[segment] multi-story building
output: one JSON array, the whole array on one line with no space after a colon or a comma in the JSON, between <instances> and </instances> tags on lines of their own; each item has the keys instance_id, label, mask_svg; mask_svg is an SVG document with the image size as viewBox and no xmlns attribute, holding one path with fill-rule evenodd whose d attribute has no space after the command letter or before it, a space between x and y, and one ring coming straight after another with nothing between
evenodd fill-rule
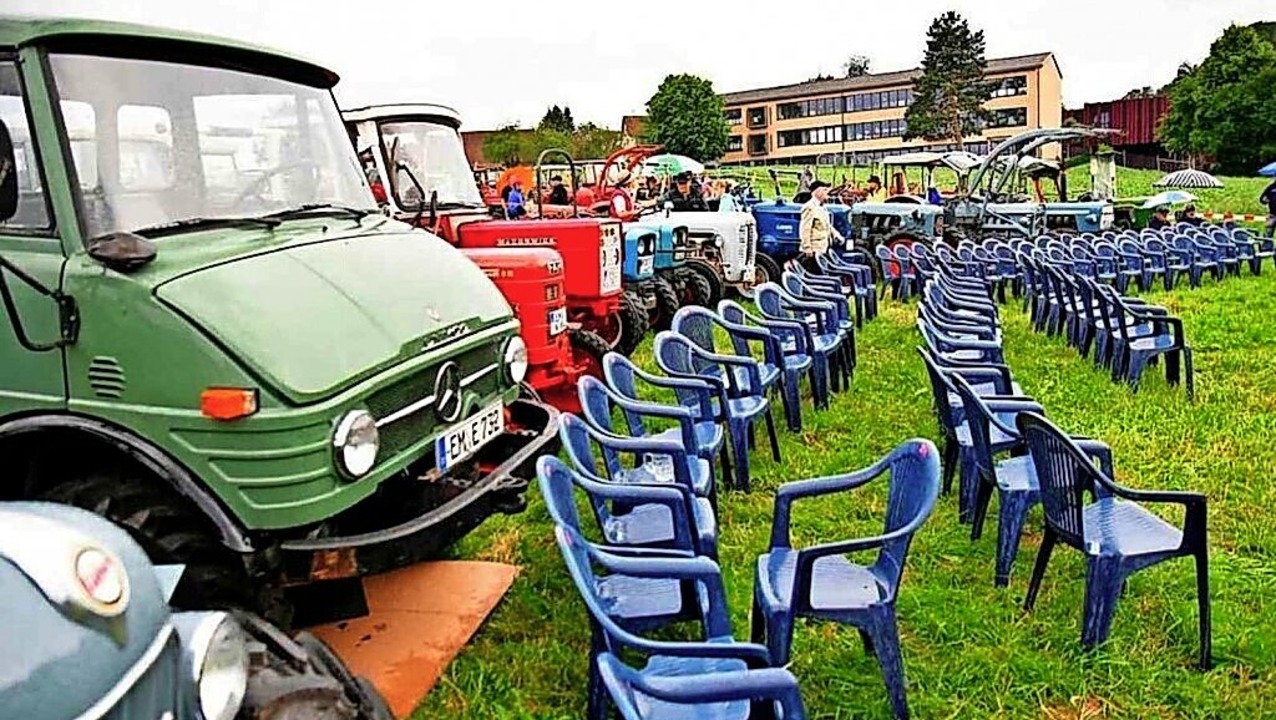
<instances>
[{"instance_id":1,"label":"multi-story building","mask_svg":"<svg viewBox=\"0 0 1276 720\"><path fill-rule=\"evenodd\" d=\"M918 69L849 78L811 81L789 85L723 94L731 134L724 163L782 162L813 163L831 159L865 165L886 156L925 149L936 150L956 149L950 145L902 140L906 130L905 113L913 97L913 83L921 74ZM1062 74L1053 53L988 60L986 78L993 88L986 106L992 116L981 134L965 139L966 149L982 154L994 143L1028 129L1062 125ZM1046 147L1043 153L1058 153L1058 147Z\"/></svg>"}]
</instances>

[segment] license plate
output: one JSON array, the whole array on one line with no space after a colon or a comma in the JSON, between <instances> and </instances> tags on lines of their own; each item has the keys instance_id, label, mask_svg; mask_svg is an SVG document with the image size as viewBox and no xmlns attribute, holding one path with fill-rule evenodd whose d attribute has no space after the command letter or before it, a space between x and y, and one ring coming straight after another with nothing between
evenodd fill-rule
<instances>
[{"instance_id":1,"label":"license plate","mask_svg":"<svg viewBox=\"0 0 1276 720\"><path fill-rule=\"evenodd\" d=\"M549 333L551 337L556 336L567 330L567 312L565 307L550 311L548 317Z\"/></svg>"},{"instance_id":2,"label":"license plate","mask_svg":"<svg viewBox=\"0 0 1276 720\"><path fill-rule=\"evenodd\" d=\"M474 415L436 439L436 463L439 471L445 472L473 454L504 431L504 416L502 404L495 404Z\"/></svg>"},{"instance_id":3,"label":"license plate","mask_svg":"<svg viewBox=\"0 0 1276 720\"><path fill-rule=\"evenodd\" d=\"M641 275L651 274L654 270L654 258L650 257L640 258L638 262L638 274Z\"/></svg>"}]
</instances>

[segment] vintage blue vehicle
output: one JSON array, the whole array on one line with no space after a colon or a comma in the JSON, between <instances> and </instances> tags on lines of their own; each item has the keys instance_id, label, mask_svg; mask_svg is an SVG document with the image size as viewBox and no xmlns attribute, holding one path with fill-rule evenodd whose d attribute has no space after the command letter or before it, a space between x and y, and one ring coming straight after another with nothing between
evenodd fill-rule
<instances>
[{"instance_id":1,"label":"vintage blue vehicle","mask_svg":"<svg viewBox=\"0 0 1276 720\"><path fill-rule=\"evenodd\" d=\"M884 202L856 202L850 208L850 231L845 236L857 245L871 252L878 244L892 244L899 241L932 243L943 235L943 208L928 204L919 198L908 196L895 196Z\"/></svg>"},{"instance_id":2,"label":"vintage blue vehicle","mask_svg":"<svg viewBox=\"0 0 1276 720\"><path fill-rule=\"evenodd\" d=\"M691 266L688 262L690 247L689 229L686 225L669 221L666 213L658 212L641 216L626 227L649 228L656 232L655 271L656 277L664 280L674 289L680 306L694 305L709 306L712 301L712 282L709 276L714 274L707 268Z\"/></svg>"},{"instance_id":3,"label":"vintage blue vehicle","mask_svg":"<svg viewBox=\"0 0 1276 720\"><path fill-rule=\"evenodd\" d=\"M0 635L0 718L30 720L85 718L117 720L231 720L235 718L314 718L318 720L390 720L388 705L365 680L353 677L331 650L306 632L292 638L254 616L221 612L172 612L167 601L180 580L182 566L153 566L140 546L121 528L90 512L58 503L0 502L0 612L6 627Z\"/></svg>"},{"instance_id":4,"label":"vintage blue vehicle","mask_svg":"<svg viewBox=\"0 0 1276 720\"><path fill-rule=\"evenodd\" d=\"M783 264L798 255L800 244L799 233L802 205L779 197L772 201L761 202L753 205L751 211L757 224L758 245L755 263L756 284L778 281ZM825 205L829 212L834 229L844 237L851 237L852 228L850 218L851 206L830 202Z\"/></svg>"}]
</instances>

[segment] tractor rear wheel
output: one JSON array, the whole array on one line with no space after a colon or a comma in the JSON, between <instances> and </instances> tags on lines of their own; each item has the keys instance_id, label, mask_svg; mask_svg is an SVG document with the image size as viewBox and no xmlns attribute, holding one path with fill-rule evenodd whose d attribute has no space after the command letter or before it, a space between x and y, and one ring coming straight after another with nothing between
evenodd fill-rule
<instances>
[{"instance_id":1,"label":"tractor rear wheel","mask_svg":"<svg viewBox=\"0 0 1276 720\"><path fill-rule=\"evenodd\" d=\"M781 269L778 263L768 255L762 253L758 253L755 258L754 277L754 287L769 282L779 283L781 278Z\"/></svg>"},{"instance_id":2,"label":"tractor rear wheel","mask_svg":"<svg viewBox=\"0 0 1276 720\"><path fill-rule=\"evenodd\" d=\"M679 284L679 300L681 306L702 306L710 308L717 307L713 299L713 288L708 278L695 270L684 268L680 268L676 276Z\"/></svg>"},{"instance_id":3,"label":"tractor rear wheel","mask_svg":"<svg viewBox=\"0 0 1276 720\"><path fill-rule=\"evenodd\" d=\"M626 292L622 294L622 301L619 313L619 322L621 330L619 343L613 349L628 357L638 346L646 335L649 328L649 321L647 311L642 302L634 293Z\"/></svg>"},{"instance_id":4,"label":"tractor rear wheel","mask_svg":"<svg viewBox=\"0 0 1276 720\"><path fill-rule=\"evenodd\" d=\"M222 544L208 524L188 502L160 482L120 466L103 466L75 471L75 475L50 487L38 499L79 507L104 517L121 526L141 545L154 564L185 564L182 578L174 593L171 604L180 609L245 608L272 615L273 620L286 624L288 613L276 602L280 597L254 590L260 584L251 580L240 559Z\"/></svg>"},{"instance_id":5,"label":"tractor rear wheel","mask_svg":"<svg viewBox=\"0 0 1276 720\"><path fill-rule=\"evenodd\" d=\"M706 282L710 291L707 300L703 305L714 309L724 296L724 283L722 277L715 268L703 262L689 261L683 269L684 272L696 274Z\"/></svg>"},{"instance_id":6,"label":"tractor rear wheel","mask_svg":"<svg viewBox=\"0 0 1276 720\"><path fill-rule=\"evenodd\" d=\"M603 370L603 358L611 349L603 338L591 331L581 328L569 330L569 339L571 347L573 363L587 374L602 379L604 375Z\"/></svg>"},{"instance_id":7,"label":"tractor rear wheel","mask_svg":"<svg viewBox=\"0 0 1276 720\"><path fill-rule=\"evenodd\" d=\"M658 331L668 330L671 326L672 320L680 305L678 293L669 281L660 277L655 277L652 282L655 299L655 307L651 309L648 316L649 322L649 327Z\"/></svg>"}]
</instances>

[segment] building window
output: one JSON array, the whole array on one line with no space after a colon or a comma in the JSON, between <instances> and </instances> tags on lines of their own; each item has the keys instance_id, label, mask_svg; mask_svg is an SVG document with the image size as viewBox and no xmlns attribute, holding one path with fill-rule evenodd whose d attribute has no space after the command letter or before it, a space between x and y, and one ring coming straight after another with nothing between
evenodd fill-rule
<instances>
[{"instance_id":1,"label":"building window","mask_svg":"<svg viewBox=\"0 0 1276 720\"><path fill-rule=\"evenodd\" d=\"M844 103L844 97L831 97L777 104L777 119L784 120L838 114L843 113Z\"/></svg>"},{"instance_id":2,"label":"building window","mask_svg":"<svg viewBox=\"0 0 1276 720\"><path fill-rule=\"evenodd\" d=\"M988 123L988 127L998 128L1027 126L1027 108L1018 108L1004 109L993 111L992 115Z\"/></svg>"},{"instance_id":3,"label":"building window","mask_svg":"<svg viewBox=\"0 0 1276 720\"><path fill-rule=\"evenodd\" d=\"M845 106L848 112L867 111L896 108L905 108L912 104L913 96L913 90L909 88L862 93L848 96L845 99Z\"/></svg>"},{"instance_id":4,"label":"building window","mask_svg":"<svg viewBox=\"0 0 1276 720\"><path fill-rule=\"evenodd\" d=\"M809 145L821 145L841 143L845 137L843 126L835 125L823 127L777 132L777 147L789 147Z\"/></svg>"},{"instance_id":5,"label":"building window","mask_svg":"<svg viewBox=\"0 0 1276 720\"><path fill-rule=\"evenodd\" d=\"M743 150L743 138L738 135L731 135L728 140L727 147L727 152L739 152Z\"/></svg>"},{"instance_id":6,"label":"building window","mask_svg":"<svg viewBox=\"0 0 1276 720\"><path fill-rule=\"evenodd\" d=\"M995 80L990 83L990 97L995 98L1010 97L1027 94L1027 76L1014 76L999 80Z\"/></svg>"},{"instance_id":7,"label":"building window","mask_svg":"<svg viewBox=\"0 0 1276 720\"><path fill-rule=\"evenodd\" d=\"M765 106L759 107L748 108L748 123L750 128L759 128L767 126L767 110Z\"/></svg>"},{"instance_id":8,"label":"building window","mask_svg":"<svg viewBox=\"0 0 1276 720\"><path fill-rule=\"evenodd\" d=\"M724 111L724 115L729 125L736 125L741 124L743 114L741 108L731 108Z\"/></svg>"},{"instance_id":9,"label":"building window","mask_svg":"<svg viewBox=\"0 0 1276 720\"><path fill-rule=\"evenodd\" d=\"M1096 127L1103 128L1111 128L1111 111L1108 109L1104 109L1098 113L1096 120Z\"/></svg>"},{"instance_id":10,"label":"building window","mask_svg":"<svg viewBox=\"0 0 1276 720\"><path fill-rule=\"evenodd\" d=\"M892 137L902 137L907 129L907 122L902 118L847 124L845 133L848 140L861 141Z\"/></svg>"},{"instance_id":11,"label":"building window","mask_svg":"<svg viewBox=\"0 0 1276 720\"><path fill-rule=\"evenodd\" d=\"M764 134L755 134L749 136L749 154L756 155L766 154L768 149L767 142L767 136Z\"/></svg>"}]
</instances>

